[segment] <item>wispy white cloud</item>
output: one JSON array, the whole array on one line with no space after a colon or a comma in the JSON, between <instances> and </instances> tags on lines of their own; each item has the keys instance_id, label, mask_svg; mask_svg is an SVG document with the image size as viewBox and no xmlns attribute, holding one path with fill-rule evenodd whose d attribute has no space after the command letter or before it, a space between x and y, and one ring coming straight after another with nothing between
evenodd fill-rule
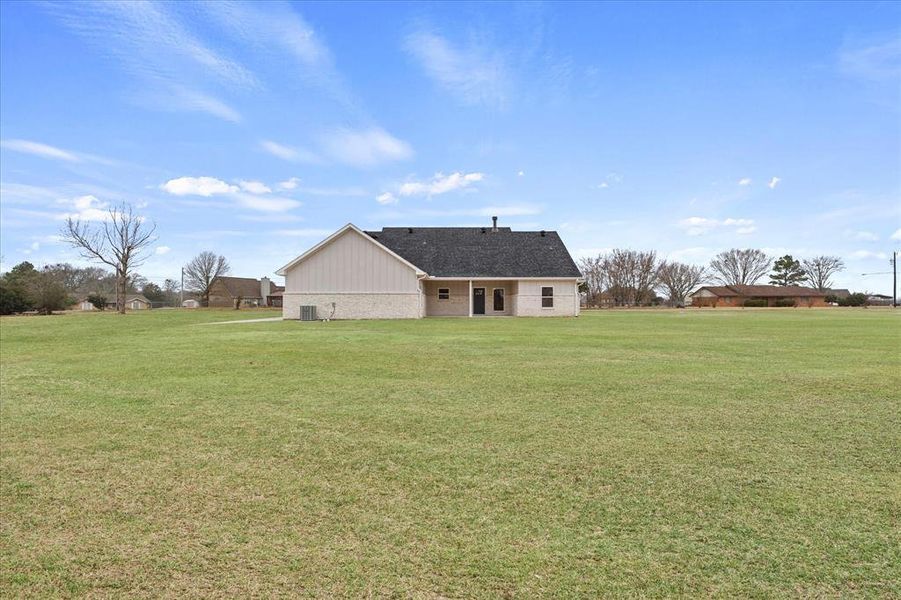
<instances>
[{"instance_id":1,"label":"wispy white cloud","mask_svg":"<svg viewBox=\"0 0 901 600\"><path fill-rule=\"evenodd\" d=\"M320 164L323 162L321 158L313 152L304 148L294 147L286 145L269 140L262 140L259 147L266 152L276 157L289 162L312 164Z\"/></svg>"},{"instance_id":2,"label":"wispy white cloud","mask_svg":"<svg viewBox=\"0 0 901 600\"><path fill-rule=\"evenodd\" d=\"M376 201L380 204L385 205L395 204L399 201L394 194L390 192L384 192L376 197Z\"/></svg>"},{"instance_id":3,"label":"wispy white cloud","mask_svg":"<svg viewBox=\"0 0 901 600\"><path fill-rule=\"evenodd\" d=\"M750 186L752 183L752 179L747 177L739 179L738 184L740 186Z\"/></svg>"},{"instance_id":4,"label":"wispy white cloud","mask_svg":"<svg viewBox=\"0 0 901 600\"><path fill-rule=\"evenodd\" d=\"M468 105L485 105L497 107L504 107L508 95L509 81L508 68L502 55L497 51L471 43L465 47L457 46L441 35L428 31L419 31L406 36L403 47L419 64L435 83L450 93L462 103Z\"/></svg>"},{"instance_id":5,"label":"wispy white cloud","mask_svg":"<svg viewBox=\"0 0 901 600\"><path fill-rule=\"evenodd\" d=\"M110 218L109 208L109 203L101 200L93 195L85 195L70 199L65 199L58 201L61 204L67 205L71 212L61 213L57 218L63 219L71 217L71 218L84 221L102 221Z\"/></svg>"},{"instance_id":6,"label":"wispy white cloud","mask_svg":"<svg viewBox=\"0 0 901 600\"><path fill-rule=\"evenodd\" d=\"M780 182L781 182L781 178L774 176L773 176L767 184L767 186L771 189L775 189Z\"/></svg>"},{"instance_id":7,"label":"wispy white cloud","mask_svg":"<svg viewBox=\"0 0 901 600\"><path fill-rule=\"evenodd\" d=\"M354 108L356 103L344 79L337 70L332 53L324 39L289 3L279 1L253 2L217 1L203 3L201 7L212 22L221 26L232 38L266 56L271 63L278 64L280 71L285 72L282 64L286 66L291 80L299 80L318 89L347 108Z\"/></svg>"},{"instance_id":8,"label":"wispy white cloud","mask_svg":"<svg viewBox=\"0 0 901 600\"><path fill-rule=\"evenodd\" d=\"M224 194L235 193L239 191L238 187L227 183L214 177L203 176L199 177L190 177L186 176L170 180L161 185L161 189L172 195L181 196L186 196L191 195L195 196L210 197L219 194Z\"/></svg>"},{"instance_id":9,"label":"wispy white cloud","mask_svg":"<svg viewBox=\"0 0 901 600\"><path fill-rule=\"evenodd\" d=\"M171 252L171 248L169 246L161 245L162 246L157 246L154 253L157 255L163 255L167 254Z\"/></svg>"},{"instance_id":10,"label":"wispy white cloud","mask_svg":"<svg viewBox=\"0 0 901 600\"><path fill-rule=\"evenodd\" d=\"M159 189L176 196L198 196L208 198L216 196L226 197L243 208L266 212L284 212L298 207L302 204L294 199L270 196L271 189L261 182L253 181L242 181L240 186L233 185L214 177L203 176L199 177L182 177L170 180L162 184Z\"/></svg>"},{"instance_id":11,"label":"wispy white cloud","mask_svg":"<svg viewBox=\"0 0 901 600\"><path fill-rule=\"evenodd\" d=\"M238 183L241 189L246 192L253 194L267 194L272 192L271 188L262 182L258 181L250 181L240 180Z\"/></svg>"},{"instance_id":12,"label":"wispy white cloud","mask_svg":"<svg viewBox=\"0 0 901 600\"><path fill-rule=\"evenodd\" d=\"M0 147L17 152L29 154L46 158L71 162L80 162L81 158L73 152L68 151L49 145L33 141L17 139L0 140Z\"/></svg>"},{"instance_id":13,"label":"wispy white cloud","mask_svg":"<svg viewBox=\"0 0 901 600\"><path fill-rule=\"evenodd\" d=\"M689 236L697 236L704 235L718 229L731 228L736 234L745 235L752 233L757 230L753 219L737 218L717 219L693 216L683 219L678 222L678 226Z\"/></svg>"},{"instance_id":14,"label":"wispy white cloud","mask_svg":"<svg viewBox=\"0 0 901 600\"><path fill-rule=\"evenodd\" d=\"M333 159L342 163L358 167L369 167L384 163L409 159L413 156L413 151L408 143L395 137L377 126L368 129L356 130L342 128L333 131L321 137L322 147L325 153Z\"/></svg>"},{"instance_id":15,"label":"wispy white cloud","mask_svg":"<svg viewBox=\"0 0 901 600\"><path fill-rule=\"evenodd\" d=\"M521 171L518 171L517 176L522 177L526 174L525 173L523 170L519 170Z\"/></svg>"},{"instance_id":16,"label":"wispy white cloud","mask_svg":"<svg viewBox=\"0 0 901 600\"><path fill-rule=\"evenodd\" d=\"M901 81L901 39L897 35L897 31L892 31L885 39L876 41L872 39L864 42L859 41L845 44L839 52L838 62L840 71L846 75L862 79L879 82L886 81Z\"/></svg>"},{"instance_id":17,"label":"wispy white cloud","mask_svg":"<svg viewBox=\"0 0 901 600\"><path fill-rule=\"evenodd\" d=\"M50 145L29 140L15 139L0 140L0 147L11 151L28 154L52 160L58 160L70 163L95 163L113 166L120 164L116 161L104 157L86 153L66 150Z\"/></svg>"},{"instance_id":18,"label":"wispy white cloud","mask_svg":"<svg viewBox=\"0 0 901 600\"><path fill-rule=\"evenodd\" d=\"M898 228L890 237L890 239L898 241L901 241L901 228Z\"/></svg>"},{"instance_id":19,"label":"wispy white cloud","mask_svg":"<svg viewBox=\"0 0 901 600\"><path fill-rule=\"evenodd\" d=\"M285 191L290 191L296 189L301 181L298 177L292 177L287 180L278 183L278 189Z\"/></svg>"},{"instance_id":20,"label":"wispy white cloud","mask_svg":"<svg viewBox=\"0 0 901 600\"><path fill-rule=\"evenodd\" d=\"M261 86L256 76L236 61L227 58L203 42L189 30L186 17L179 13L183 5L149 2L50 2L45 5L63 24L95 46L99 52L118 62L126 73L132 76L140 88L131 96L141 104L163 110L201 111L229 121L240 121L240 115L222 100L203 90L203 86L224 86L241 89L253 89Z\"/></svg>"},{"instance_id":21,"label":"wispy white cloud","mask_svg":"<svg viewBox=\"0 0 901 600\"><path fill-rule=\"evenodd\" d=\"M424 195L429 196L438 195L462 189L467 188L471 185L484 179L484 174L479 172L466 173L456 172L446 175L439 172L434 175L430 180L424 182L416 181L409 181L399 185L398 192L400 196L409 196Z\"/></svg>"}]
</instances>

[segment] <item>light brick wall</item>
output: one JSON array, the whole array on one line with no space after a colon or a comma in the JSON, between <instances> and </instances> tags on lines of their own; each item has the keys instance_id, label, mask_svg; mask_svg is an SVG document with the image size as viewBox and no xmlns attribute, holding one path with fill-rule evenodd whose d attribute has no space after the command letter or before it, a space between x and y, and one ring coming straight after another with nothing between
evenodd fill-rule
<instances>
[{"instance_id":1,"label":"light brick wall","mask_svg":"<svg viewBox=\"0 0 901 600\"><path fill-rule=\"evenodd\" d=\"M520 280L516 301L516 316L579 316L579 299L576 282L570 280ZM554 287L554 308L542 308L541 287Z\"/></svg>"},{"instance_id":2,"label":"light brick wall","mask_svg":"<svg viewBox=\"0 0 901 600\"><path fill-rule=\"evenodd\" d=\"M469 281L425 281L423 285L425 296L426 316L469 316ZM438 288L448 288L450 292L450 298L446 300L437 300Z\"/></svg>"},{"instance_id":3,"label":"light brick wall","mask_svg":"<svg viewBox=\"0 0 901 600\"><path fill-rule=\"evenodd\" d=\"M380 319L421 318L420 295L416 293L299 293L285 292L283 299L283 319L299 319L301 305L315 305L317 309L317 318L351 319ZM332 317L332 306L335 302L334 313Z\"/></svg>"}]
</instances>

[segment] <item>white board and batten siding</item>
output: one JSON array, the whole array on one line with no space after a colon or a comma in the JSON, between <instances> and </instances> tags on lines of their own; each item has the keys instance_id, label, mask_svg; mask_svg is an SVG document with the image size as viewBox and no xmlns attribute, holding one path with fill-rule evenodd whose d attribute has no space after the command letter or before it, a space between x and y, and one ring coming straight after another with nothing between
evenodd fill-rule
<instances>
[{"instance_id":1,"label":"white board and batten siding","mask_svg":"<svg viewBox=\"0 0 901 600\"><path fill-rule=\"evenodd\" d=\"M420 318L423 310L416 270L354 228L343 232L299 262L285 269L286 288L283 297L283 317L298 319L301 305L316 305L318 318Z\"/></svg>"}]
</instances>

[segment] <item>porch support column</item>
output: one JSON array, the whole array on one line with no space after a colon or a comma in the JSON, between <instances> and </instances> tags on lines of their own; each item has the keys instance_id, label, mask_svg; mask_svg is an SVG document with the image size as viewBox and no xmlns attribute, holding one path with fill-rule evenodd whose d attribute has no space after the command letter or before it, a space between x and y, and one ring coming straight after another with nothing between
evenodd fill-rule
<instances>
[{"instance_id":1,"label":"porch support column","mask_svg":"<svg viewBox=\"0 0 901 600\"><path fill-rule=\"evenodd\" d=\"M469 280L468 285L469 289L468 298L468 316L471 317L473 316L473 289L472 280Z\"/></svg>"}]
</instances>

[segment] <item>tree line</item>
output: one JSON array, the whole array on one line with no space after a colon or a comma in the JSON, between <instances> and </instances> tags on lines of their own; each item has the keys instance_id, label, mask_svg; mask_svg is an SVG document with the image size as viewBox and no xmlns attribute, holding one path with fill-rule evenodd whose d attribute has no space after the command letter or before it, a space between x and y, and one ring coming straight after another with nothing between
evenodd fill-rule
<instances>
[{"instance_id":1,"label":"tree line","mask_svg":"<svg viewBox=\"0 0 901 600\"><path fill-rule=\"evenodd\" d=\"M11 268L9 272L0 275L0 315L31 311L45 314L69 308L82 299L89 301L99 310L104 310L116 298L117 278L113 272L97 267L77 267L67 263L58 263L37 268L31 262L25 261ZM179 283L173 279L166 279L162 285L150 281L138 273L132 273L126 280L126 295L140 293L157 306L177 306L179 298Z\"/></svg>"},{"instance_id":2,"label":"tree line","mask_svg":"<svg viewBox=\"0 0 901 600\"><path fill-rule=\"evenodd\" d=\"M28 261L15 266L7 273L0 275L0 315L33 310L43 314L67 308L76 302L78 296L84 296L99 309L105 309L109 298L114 298L117 311L124 314L127 294L139 292L153 303L176 306L180 295L180 285L173 279L166 279L162 287L141 276L136 270L146 260L150 247L156 240L156 224L135 213L131 205L123 203L109 208L105 219L98 222L85 221L69 216L61 232L62 239L78 251L83 258L103 266L81 268L66 264L47 265L38 270ZM186 283L200 298L204 306L208 305L211 286L217 277L225 275L231 270L225 257L206 251L192 259L184 268Z\"/></svg>"},{"instance_id":3,"label":"tree line","mask_svg":"<svg viewBox=\"0 0 901 600\"><path fill-rule=\"evenodd\" d=\"M619 249L579 260L579 266L584 278L581 291L586 294L588 305L640 306L653 304L663 301L672 306L684 306L690 293L704 284L715 283L723 285L755 285L769 272L769 284L784 286L804 285L823 291L830 289L833 276L844 269L844 263L840 257L822 255L799 261L789 255L774 259L759 249L736 249L720 252L705 266L658 259L656 252Z\"/></svg>"},{"instance_id":4,"label":"tree line","mask_svg":"<svg viewBox=\"0 0 901 600\"><path fill-rule=\"evenodd\" d=\"M79 267L66 263L58 263L37 268L31 262L25 261L11 268L9 272L0 275L0 314L11 314L32 311L42 314L68 309L82 299L86 300L99 310L106 310L109 304L115 304L117 293L121 288L115 272L98 267ZM230 267L226 258L205 250L192 259L185 267L185 282L187 290L198 298L204 306L208 306L210 290L215 279L230 273ZM161 286L136 272L132 272L125 278L125 296L140 293L155 306L179 306L182 292L179 282L168 277Z\"/></svg>"}]
</instances>

